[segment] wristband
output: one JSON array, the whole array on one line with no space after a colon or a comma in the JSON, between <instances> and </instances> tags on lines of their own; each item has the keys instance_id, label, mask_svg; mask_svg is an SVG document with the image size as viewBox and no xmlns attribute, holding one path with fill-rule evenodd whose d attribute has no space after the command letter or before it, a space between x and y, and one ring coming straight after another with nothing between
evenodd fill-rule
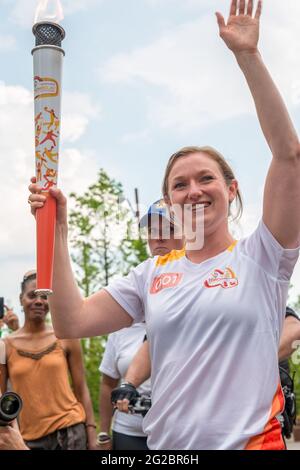
<instances>
[{"instance_id":1,"label":"wristband","mask_svg":"<svg viewBox=\"0 0 300 470\"><path fill-rule=\"evenodd\" d=\"M120 387L125 386L123 385L128 385L132 387L136 388L135 385L128 381L122 381L120 385Z\"/></svg>"},{"instance_id":2,"label":"wristband","mask_svg":"<svg viewBox=\"0 0 300 470\"><path fill-rule=\"evenodd\" d=\"M90 423L86 423L85 426L86 428L91 427L95 428L96 429L97 428L95 424Z\"/></svg>"},{"instance_id":3,"label":"wristband","mask_svg":"<svg viewBox=\"0 0 300 470\"><path fill-rule=\"evenodd\" d=\"M97 437L97 444L99 445L103 445L109 442L110 442L111 438L109 434L105 432L100 432Z\"/></svg>"}]
</instances>

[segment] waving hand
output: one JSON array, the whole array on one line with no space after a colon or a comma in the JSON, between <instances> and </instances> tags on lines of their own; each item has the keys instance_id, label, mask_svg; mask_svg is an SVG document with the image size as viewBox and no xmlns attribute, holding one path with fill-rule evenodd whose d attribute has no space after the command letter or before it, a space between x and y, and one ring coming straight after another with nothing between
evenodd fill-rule
<instances>
[{"instance_id":1,"label":"waving hand","mask_svg":"<svg viewBox=\"0 0 300 470\"><path fill-rule=\"evenodd\" d=\"M253 0L232 0L230 10L230 15L226 24L223 16L218 11L216 14L219 27L220 35L230 50L231 49L234 53L247 52L256 52L259 38L259 24L262 8L262 0L258 1L257 9L254 14L254 9Z\"/></svg>"}]
</instances>

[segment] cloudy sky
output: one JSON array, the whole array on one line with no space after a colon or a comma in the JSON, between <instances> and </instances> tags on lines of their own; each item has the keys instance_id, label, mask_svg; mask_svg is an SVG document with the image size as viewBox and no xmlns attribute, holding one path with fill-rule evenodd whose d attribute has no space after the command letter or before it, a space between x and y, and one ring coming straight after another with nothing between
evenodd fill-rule
<instances>
[{"instance_id":1,"label":"cloudy sky","mask_svg":"<svg viewBox=\"0 0 300 470\"><path fill-rule=\"evenodd\" d=\"M170 154L185 145L212 145L221 151L234 167L245 201L245 210L240 229L244 236L256 227L261 213L263 184L270 159L270 153L259 128L253 104L243 78L232 56L219 37L214 12L218 10L227 14L230 0L66 0L62 0L65 16L62 24L66 30L63 99L63 114L59 185L66 192L83 190L94 181L97 170L102 167L111 175L123 183L127 197L133 201L134 188L138 186L142 203L146 206L160 197L160 186L165 165ZM0 296L4 296L19 311L17 298L19 282L24 271L35 265L35 225L27 204L27 188L30 177L34 172L34 148L32 70L32 57L33 37L31 31L37 0L0 0L1 23L0 28L0 151L1 171L0 204L1 225L0 238ZM283 94L296 126L300 132L300 39L299 30L300 2L296 0L265 0L260 45L263 57ZM293 279L293 297L300 292L300 270L299 265Z\"/></svg>"}]
</instances>

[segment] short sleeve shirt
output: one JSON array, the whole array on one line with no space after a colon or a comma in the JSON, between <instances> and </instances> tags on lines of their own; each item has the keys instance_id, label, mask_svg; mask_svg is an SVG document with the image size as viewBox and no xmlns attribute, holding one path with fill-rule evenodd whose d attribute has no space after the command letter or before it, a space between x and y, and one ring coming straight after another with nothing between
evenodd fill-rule
<instances>
[{"instance_id":1,"label":"short sleeve shirt","mask_svg":"<svg viewBox=\"0 0 300 470\"><path fill-rule=\"evenodd\" d=\"M125 328L109 335L105 350L99 370L110 377L116 379L122 379L126 374L128 368L139 348L142 346L145 334L145 323L137 323L129 328ZM136 414L128 414L116 411L114 417L112 429L117 432L128 435L145 437L142 427L143 416ZM150 378L137 389L140 394L148 396L151 394L151 389Z\"/></svg>"},{"instance_id":2,"label":"short sleeve shirt","mask_svg":"<svg viewBox=\"0 0 300 470\"><path fill-rule=\"evenodd\" d=\"M186 256L184 250L148 260L133 270L127 277L113 282L107 289L119 304L137 321L146 320L152 365L152 407L144 419L144 429L148 436L149 449L279 449L283 448L280 425L276 419L284 404L279 378L278 365L278 346L284 318L290 278L298 257L299 249L283 249L262 221L255 232L218 255L199 264L192 263Z\"/></svg>"}]
</instances>

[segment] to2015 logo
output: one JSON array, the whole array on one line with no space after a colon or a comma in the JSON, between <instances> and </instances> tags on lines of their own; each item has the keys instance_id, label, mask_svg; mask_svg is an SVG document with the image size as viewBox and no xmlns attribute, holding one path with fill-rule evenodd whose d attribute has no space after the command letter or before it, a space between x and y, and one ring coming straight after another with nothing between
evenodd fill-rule
<instances>
[{"instance_id":1,"label":"to2015 logo","mask_svg":"<svg viewBox=\"0 0 300 470\"><path fill-rule=\"evenodd\" d=\"M156 294L164 289L169 288L175 287L181 282L183 275L182 273L164 273L154 278L150 289L150 294Z\"/></svg>"}]
</instances>

